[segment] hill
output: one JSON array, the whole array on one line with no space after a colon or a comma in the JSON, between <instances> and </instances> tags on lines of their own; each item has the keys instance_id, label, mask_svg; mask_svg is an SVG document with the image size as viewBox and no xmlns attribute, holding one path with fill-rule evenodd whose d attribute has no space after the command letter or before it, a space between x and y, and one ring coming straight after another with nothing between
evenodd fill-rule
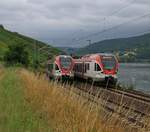
<instances>
[{"instance_id":1,"label":"hill","mask_svg":"<svg viewBox=\"0 0 150 132\"><path fill-rule=\"evenodd\" d=\"M46 60L49 54L53 56L54 55L56 55L62 53L62 51L47 44L42 42L26 36L20 34L16 32L12 32L7 30L1 25L0 26L0 60L2 60L5 52L8 50L8 46L10 45L17 44L15 43L20 44L25 44L27 45L27 49L25 49L29 52L30 58L31 63L33 64L33 60L37 59L38 57L38 61L39 59L40 63L44 63ZM43 50L40 51L39 49L41 48L44 47Z\"/></svg>"},{"instance_id":2,"label":"hill","mask_svg":"<svg viewBox=\"0 0 150 132\"><path fill-rule=\"evenodd\" d=\"M77 52L79 49L79 48L66 47L56 47L59 49L63 51L68 54L72 54Z\"/></svg>"},{"instance_id":3,"label":"hill","mask_svg":"<svg viewBox=\"0 0 150 132\"><path fill-rule=\"evenodd\" d=\"M140 36L125 38L113 39L101 41L82 48L77 51L76 54L80 54L81 55L90 53L105 52L111 52L115 53L119 56L122 61L150 61L150 32L149 34L145 34Z\"/></svg>"}]
</instances>

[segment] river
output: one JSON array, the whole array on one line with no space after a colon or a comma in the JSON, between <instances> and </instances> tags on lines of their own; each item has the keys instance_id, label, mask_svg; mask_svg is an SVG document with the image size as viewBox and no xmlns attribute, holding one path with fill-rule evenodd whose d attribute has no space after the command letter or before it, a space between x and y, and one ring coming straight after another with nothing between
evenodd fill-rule
<instances>
[{"instance_id":1,"label":"river","mask_svg":"<svg viewBox=\"0 0 150 132\"><path fill-rule=\"evenodd\" d=\"M126 86L134 86L135 89L141 91L145 92L150 94L150 64L146 64L134 63L122 63L120 64L119 64L118 81L122 84Z\"/></svg>"}]
</instances>

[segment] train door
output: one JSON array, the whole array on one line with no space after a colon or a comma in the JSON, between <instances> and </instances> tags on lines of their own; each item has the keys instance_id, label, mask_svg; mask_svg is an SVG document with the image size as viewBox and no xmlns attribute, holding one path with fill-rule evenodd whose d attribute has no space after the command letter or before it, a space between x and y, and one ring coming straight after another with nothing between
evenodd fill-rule
<instances>
[{"instance_id":1,"label":"train door","mask_svg":"<svg viewBox=\"0 0 150 132\"><path fill-rule=\"evenodd\" d=\"M94 62L93 61L89 63L90 65L89 66L88 77L93 78L95 76L94 69Z\"/></svg>"},{"instance_id":2,"label":"train door","mask_svg":"<svg viewBox=\"0 0 150 132\"><path fill-rule=\"evenodd\" d=\"M90 67L90 63L89 62L85 62L84 65L84 78L87 79L88 79L88 75L91 73L89 73Z\"/></svg>"},{"instance_id":3,"label":"train door","mask_svg":"<svg viewBox=\"0 0 150 132\"><path fill-rule=\"evenodd\" d=\"M95 63L94 66L95 64L94 69L96 75L101 73L101 69L99 65L100 64Z\"/></svg>"},{"instance_id":4,"label":"train door","mask_svg":"<svg viewBox=\"0 0 150 132\"><path fill-rule=\"evenodd\" d=\"M95 81L98 81L102 76L101 72L101 68L98 63L94 63L94 77L93 77Z\"/></svg>"}]
</instances>

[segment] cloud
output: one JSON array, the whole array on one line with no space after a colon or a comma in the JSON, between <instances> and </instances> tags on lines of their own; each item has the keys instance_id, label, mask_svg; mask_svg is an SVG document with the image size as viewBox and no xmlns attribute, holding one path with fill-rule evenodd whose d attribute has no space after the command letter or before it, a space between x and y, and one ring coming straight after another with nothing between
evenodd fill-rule
<instances>
[{"instance_id":1,"label":"cloud","mask_svg":"<svg viewBox=\"0 0 150 132\"><path fill-rule=\"evenodd\" d=\"M71 43L74 47L74 43L76 43L76 46L82 46L87 44L86 39L85 39L80 42L72 42L72 39L83 37L88 35L108 28L124 22L136 17L144 14L150 12L150 1L146 0L103 0L93 0L95 1L89 0L51 0L47 1L39 0L6 0L4 1L0 1L0 23L4 24L8 29L19 32L23 34L31 36L41 40L49 42L53 42L57 46L70 46ZM121 37L121 31L126 37L130 34L134 34L143 29L147 29L149 26L150 18L148 17L122 26L118 29L115 29L106 33L93 37L86 38L91 40L96 41L101 40L106 38L106 34L108 38L112 38L113 36L117 37Z\"/></svg>"}]
</instances>

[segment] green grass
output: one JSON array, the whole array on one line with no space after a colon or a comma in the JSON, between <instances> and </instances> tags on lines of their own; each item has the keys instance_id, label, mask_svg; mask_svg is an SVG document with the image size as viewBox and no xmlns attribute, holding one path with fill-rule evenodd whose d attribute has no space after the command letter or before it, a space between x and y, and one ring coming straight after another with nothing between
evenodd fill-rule
<instances>
[{"instance_id":1,"label":"green grass","mask_svg":"<svg viewBox=\"0 0 150 132\"><path fill-rule=\"evenodd\" d=\"M0 28L0 60L2 60L6 51L8 50L8 46L11 45L18 44L22 45L20 44L24 44L26 45L26 49L29 53L30 62L31 64L33 63L33 59L35 59L35 47L37 47L37 49L40 49L41 47L45 47L44 51L41 51L37 52L37 55L39 59L41 64L45 63L49 54L53 55L57 55L62 53L62 51L57 48L53 47L48 44L34 39L20 34L18 33L9 31L1 27ZM36 43L36 46L35 45Z\"/></svg>"},{"instance_id":2,"label":"green grass","mask_svg":"<svg viewBox=\"0 0 150 132\"><path fill-rule=\"evenodd\" d=\"M72 86L69 91L61 85L57 84L54 82L50 82L44 78L46 76L35 76L35 74L27 70L20 68L3 68L1 65L0 70L0 132L49 132L53 131L62 132L107 132L130 132L133 130L131 125L126 124L124 120L114 113L115 114L104 112L102 107L93 103L82 97L82 93L80 93L81 96L75 94L75 90ZM142 132L145 132L145 129L138 129ZM97 100L95 97L95 101ZM105 119L108 118L108 120Z\"/></svg>"},{"instance_id":3,"label":"green grass","mask_svg":"<svg viewBox=\"0 0 150 132\"><path fill-rule=\"evenodd\" d=\"M41 118L40 118L38 114L33 112L31 108L28 104L24 97L24 86L21 84L23 84L20 79L17 75L16 72L18 71L13 68L6 70L5 71L2 75L0 73L0 131L3 132L29 132L48 131L50 130L48 126L47 125L46 120L44 120Z\"/></svg>"}]
</instances>

